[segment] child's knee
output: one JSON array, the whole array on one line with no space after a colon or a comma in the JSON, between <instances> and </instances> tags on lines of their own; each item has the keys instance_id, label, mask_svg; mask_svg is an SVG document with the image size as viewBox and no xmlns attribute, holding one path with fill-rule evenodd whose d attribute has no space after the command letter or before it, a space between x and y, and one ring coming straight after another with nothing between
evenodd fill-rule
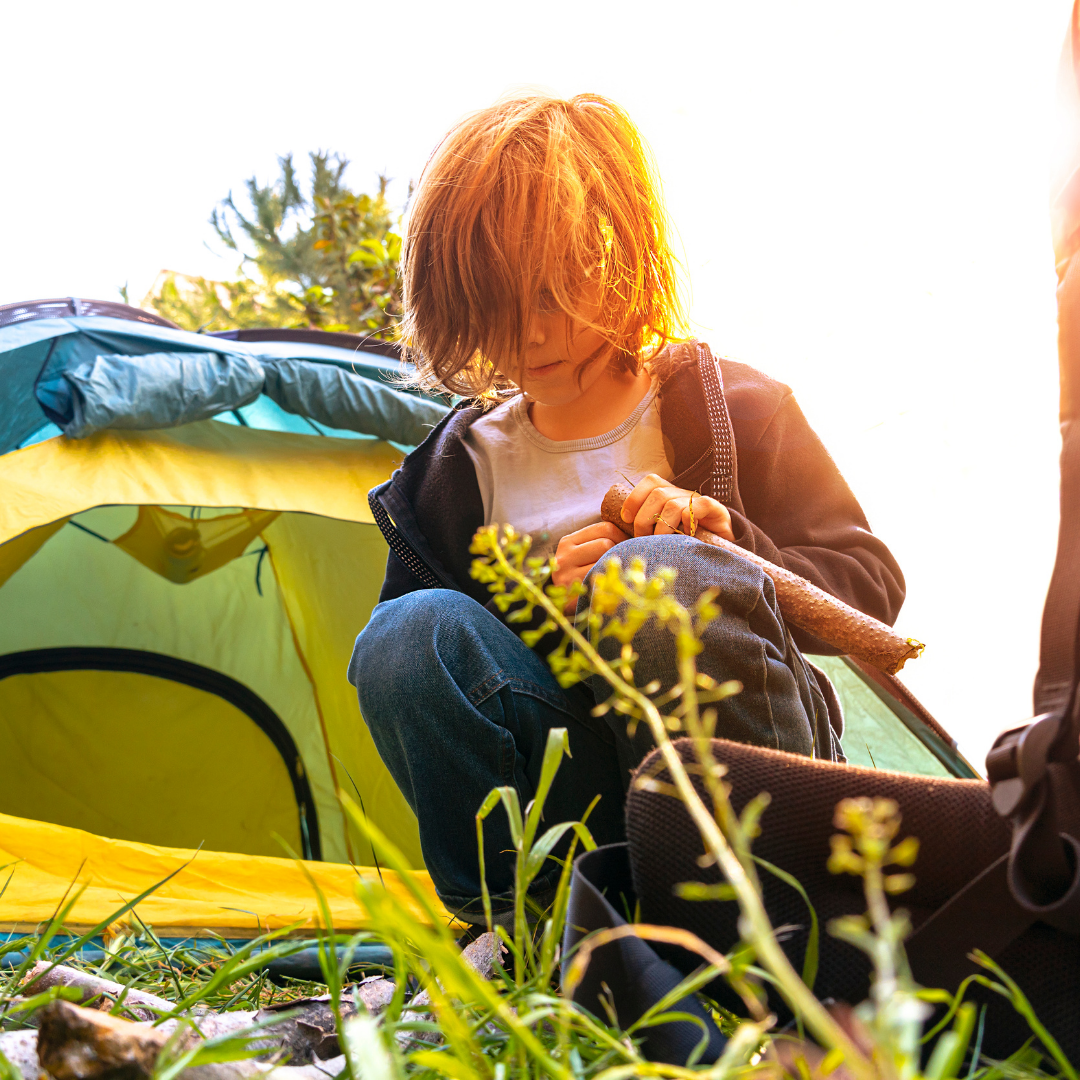
<instances>
[{"instance_id":1,"label":"child's knee","mask_svg":"<svg viewBox=\"0 0 1080 1080\"><path fill-rule=\"evenodd\" d=\"M676 576L669 590L684 607L692 608L699 595L709 588L717 589L717 601L727 613L746 618L764 601L767 607L775 609L774 591L770 580L756 564L725 548L709 545L685 535L668 535L630 538L619 544L599 560L589 578L604 572L612 559L619 559L624 571L637 559L641 560L650 576L662 567L674 569Z\"/></svg>"},{"instance_id":2,"label":"child's knee","mask_svg":"<svg viewBox=\"0 0 1080 1080\"><path fill-rule=\"evenodd\" d=\"M627 538L606 553L598 562L596 569L601 570L613 559L618 559L625 570L634 559L641 559L650 571L663 564L665 559L682 558L682 550L688 542L692 544L699 543L691 538L678 535L652 535Z\"/></svg>"},{"instance_id":3,"label":"child's knee","mask_svg":"<svg viewBox=\"0 0 1080 1080\"><path fill-rule=\"evenodd\" d=\"M348 681L362 692L363 684L375 680L384 686L395 685L402 680L415 681L434 652L440 633L448 627L458 626L483 609L470 598L461 593L448 589L415 590L376 606L367 625L356 639L348 670Z\"/></svg>"}]
</instances>

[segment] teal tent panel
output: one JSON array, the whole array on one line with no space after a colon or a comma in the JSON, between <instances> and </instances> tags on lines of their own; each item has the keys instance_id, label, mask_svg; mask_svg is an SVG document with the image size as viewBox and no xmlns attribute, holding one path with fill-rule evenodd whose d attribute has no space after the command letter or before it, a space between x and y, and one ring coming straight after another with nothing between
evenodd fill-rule
<instances>
[{"instance_id":1,"label":"teal tent panel","mask_svg":"<svg viewBox=\"0 0 1080 1080\"><path fill-rule=\"evenodd\" d=\"M335 366L370 379L391 384L400 378L402 371L401 365L393 359L368 350L360 351L309 342L285 341L260 341L241 343L265 363L289 359L306 360Z\"/></svg>"},{"instance_id":2,"label":"teal tent panel","mask_svg":"<svg viewBox=\"0 0 1080 1080\"><path fill-rule=\"evenodd\" d=\"M3 353L0 357L0 454L15 448L45 424L46 419L34 394L35 379L43 366L53 345L53 340L43 339Z\"/></svg>"},{"instance_id":3,"label":"teal tent panel","mask_svg":"<svg viewBox=\"0 0 1080 1080\"><path fill-rule=\"evenodd\" d=\"M9 351L77 332L78 328L72 325L73 320L65 318L50 318L48 319L35 319L9 325L0 329L0 356ZM110 320L121 324L124 320Z\"/></svg>"},{"instance_id":4,"label":"teal tent panel","mask_svg":"<svg viewBox=\"0 0 1080 1080\"><path fill-rule=\"evenodd\" d=\"M370 353L301 342L241 342L128 320L99 316L41 320L0 328L0 453L9 452L54 422L69 436L81 437L103 428L166 428L259 405L253 417L237 414L249 425L324 434L350 433L381 438L406 446L417 445L447 411L441 402L387 385L400 369ZM282 413L292 413L300 423L282 423Z\"/></svg>"},{"instance_id":5,"label":"teal tent panel","mask_svg":"<svg viewBox=\"0 0 1080 1080\"><path fill-rule=\"evenodd\" d=\"M445 414L446 407L435 402L405 394L374 381L333 366L303 360L285 359L266 364L265 392L286 411L312 419L330 428L347 429L408 445L418 445Z\"/></svg>"},{"instance_id":6,"label":"teal tent panel","mask_svg":"<svg viewBox=\"0 0 1080 1080\"><path fill-rule=\"evenodd\" d=\"M214 352L154 352L134 358L125 355L100 353L71 366L52 379L40 381L36 396L44 412L71 437L84 437L104 429L149 429L171 427L205 419L252 401L263 389L264 367L252 358L223 355Z\"/></svg>"}]
</instances>

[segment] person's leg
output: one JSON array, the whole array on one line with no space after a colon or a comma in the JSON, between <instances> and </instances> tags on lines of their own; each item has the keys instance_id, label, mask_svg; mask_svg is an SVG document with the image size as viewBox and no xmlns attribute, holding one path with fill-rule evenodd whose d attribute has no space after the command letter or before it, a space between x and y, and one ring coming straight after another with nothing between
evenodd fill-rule
<instances>
[{"instance_id":1,"label":"person's leg","mask_svg":"<svg viewBox=\"0 0 1080 1080\"><path fill-rule=\"evenodd\" d=\"M545 807L542 830L567 820L579 820L596 794L603 796L587 823L600 845L623 839L623 792L613 739L605 726L588 715L594 701L587 692L563 692L543 661L492 614L470 598L449 590L422 590L379 605L355 645L348 676L357 689L360 708L381 757L416 814L425 864L446 907L475 917L481 913L479 868L474 815L491 789L504 785L516 788L523 812L535 793L549 729L567 727L572 757L564 757ZM514 856L505 812L498 806L484 825L486 875L496 911L505 910L512 895ZM554 884L559 868L551 863L532 888L539 899Z\"/></svg>"},{"instance_id":2,"label":"person's leg","mask_svg":"<svg viewBox=\"0 0 1080 1080\"><path fill-rule=\"evenodd\" d=\"M626 569L634 558L643 558L650 574L663 565L678 572L671 591L683 606L692 610L700 594L712 586L720 590L716 601L723 613L704 631L702 652L697 658L698 671L719 681L738 680L743 684L742 692L717 704L716 737L810 755L824 714L824 702L780 617L772 580L748 560L681 535L634 538L619 544L594 568L588 580L602 572L611 558L619 558ZM668 629L651 620L636 635L633 646L639 657L635 669L637 686L658 678L664 691L678 681L674 637ZM620 764L624 770L633 768L653 747L652 735L642 722L631 737L614 711L607 713L619 745ZM608 685L595 676L589 681L599 702L609 697ZM620 645L608 638L600 651L608 659L616 657Z\"/></svg>"}]
</instances>

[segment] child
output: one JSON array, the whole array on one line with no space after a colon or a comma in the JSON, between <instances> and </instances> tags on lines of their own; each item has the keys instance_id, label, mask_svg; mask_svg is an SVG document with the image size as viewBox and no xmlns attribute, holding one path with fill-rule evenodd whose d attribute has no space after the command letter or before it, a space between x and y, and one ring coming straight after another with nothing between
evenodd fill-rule
<instances>
[{"instance_id":1,"label":"child","mask_svg":"<svg viewBox=\"0 0 1080 1080\"><path fill-rule=\"evenodd\" d=\"M622 806L629 773L652 745L644 724L630 737L615 713L592 717L596 700L588 686L562 691L544 661L551 644L527 648L470 573L470 539L481 524L510 524L533 537L535 553L556 556L555 583L583 580L608 554L676 568L675 594L688 606L708 587L718 587L723 616L708 629L698 670L745 687L719 706L718 736L826 758L839 757L839 710L827 680L799 652L836 652L782 623L770 579L748 561L688 538L691 499L695 521L891 624L904 598L903 577L786 387L745 365L713 357L706 345L686 340L665 216L640 136L624 112L599 95L569 99L519 95L466 118L447 135L428 164L415 196L404 246L404 340L422 383L466 398L369 498L391 550L380 602L357 641L348 673L378 751L417 815L425 862L443 902L467 921L483 921L474 814L492 787L514 785L524 807L533 796L549 728L567 727L572 757L564 760L546 804L546 823L579 819L596 794L602 797L588 824L599 844L622 840ZM497 920L511 908L513 856L505 816L496 811L485 823L485 862ZM638 683L675 681L670 633L647 626L636 638ZM600 520L600 502L610 486L629 477L637 483L623 513L635 538ZM532 899L543 908L559 869L538 877Z\"/></svg>"}]
</instances>

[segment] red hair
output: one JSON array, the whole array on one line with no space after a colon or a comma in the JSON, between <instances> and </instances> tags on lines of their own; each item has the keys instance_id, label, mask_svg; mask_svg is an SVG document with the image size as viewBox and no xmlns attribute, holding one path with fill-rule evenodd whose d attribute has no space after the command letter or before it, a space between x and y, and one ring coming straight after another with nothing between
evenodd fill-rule
<instances>
[{"instance_id":1,"label":"red hair","mask_svg":"<svg viewBox=\"0 0 1080 1080\"><path fill-rule=\"evenodd\" d=\"M621 363L635 371L670 341L685 339L685 317L659 184L648 150L634 124L621 108L599 95L582 94L568 100L534 94L507 98L460 121L443 140L424 169L410 212L403 249L403 293L402 341L423 385L470 397L488 394L524 356L529 322L542 294L576 321L599 333Z\"/></svg>"}]
</instances>

